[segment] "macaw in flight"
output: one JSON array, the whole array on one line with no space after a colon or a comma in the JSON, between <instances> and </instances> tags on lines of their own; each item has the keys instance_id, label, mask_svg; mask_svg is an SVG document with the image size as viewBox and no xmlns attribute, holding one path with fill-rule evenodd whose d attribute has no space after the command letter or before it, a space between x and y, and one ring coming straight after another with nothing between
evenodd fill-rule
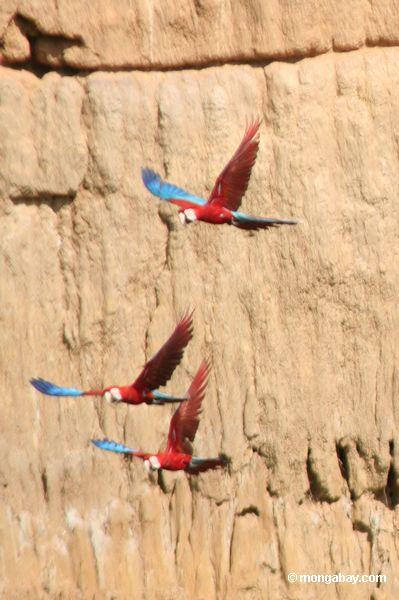
<instances>
[{"instance_id":1,"label":"macaw in flight","mask_svg":"<svg viewBox=\"0 0 399 600\"><path fill-rule=\"evenodd\" d=\"M208 201L191 194L172 184L162 180L160 176L148 168L142 168L142 177L144 184L150 192L163 200L171 202L179 206L179 216L183 224L188 224L195 221L203 221L214 224L222 224L226 223L242 229L251 230L265 229L271 227L283 225L295 225L298 221L273 218L254 217L237 211L248 186L252 168L255 162L259 145L259 135L260 119L249 125L239 146L235 153L217 178Z\"/></svg>"},{"instance_id":2,"label":"macaw in flight","mask_svg":"<svg viewBox=\"0 0 399 600\"><path fill-rule=\"evenodd\" d=\"M179 364L183 356L184 350L193 335L193 314L186 311L178 323L173 333L161 348L145 365L139 376L131 385L123 386L109 386L101 390L93 390L85 391L77 389L58 386L42 379L31 379L30 382L38 391L51 396L100 396L113 403L123 402L136 405L142 403L160 405L170 402L182 402L188 398L171 396L158 391L157 387L164 386L171 377L175 369Z\"/></svg>"},{"instance_id":3,"label":"macaw in flight","mask_svg":"<svg viewBox=\"0 0 399 600\"><path fill-rule=\"evenodd\" d=\"M127 458L137 457L142 459L148 472L163 469L173 471L184 470L190 474L194 474L211 469L227 466L229 462L226 456L220 455L216 458L202 458L193 456L190 442L193 442L198 427L202 401L204 397L210 369L209 363L204 360L195 376L187 393L188 400L181 403L171 419L166 450L155 454L138 451L107 439L101 440L91 440L94 445L104 450L122 454Z\"/></svg>"}]
</instances>

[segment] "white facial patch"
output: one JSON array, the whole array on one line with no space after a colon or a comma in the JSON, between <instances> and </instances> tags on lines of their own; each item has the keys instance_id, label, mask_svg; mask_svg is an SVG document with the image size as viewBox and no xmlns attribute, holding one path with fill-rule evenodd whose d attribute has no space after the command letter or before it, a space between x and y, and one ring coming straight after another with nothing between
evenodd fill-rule
<instances>
[{"instance_id":1,"label":"white facial patch","mask_svg":"<svg viewBox=\"0 0 399 600\"><path fill-rule=\"evenodd\" d=\"M120 390L117 388L111 388L110 393L113 401L118 402L122 400L122 396Z\"/></svg>"},{"instance_id":2,"label":"white facial patch","mask_svg":"<svg viewBox=\"0 0 399 600\"><path fill-rule=\"evenodd\" d=\"M161 465L157 457L155 456L151 456L149 459L150 464L152 469L155 470L157 470L161 468Z\"/></svg>"},{"instance_id":3,"label":"white facial patch","mask_svg":"<svg viewBox=\"0 0 399 600\"><path fill-rule=\"evenodd\" d=\"M193 222L198 219L195 213L194 209L190 208L184 211L187 221Z\"/></svg>"}]
</instances>

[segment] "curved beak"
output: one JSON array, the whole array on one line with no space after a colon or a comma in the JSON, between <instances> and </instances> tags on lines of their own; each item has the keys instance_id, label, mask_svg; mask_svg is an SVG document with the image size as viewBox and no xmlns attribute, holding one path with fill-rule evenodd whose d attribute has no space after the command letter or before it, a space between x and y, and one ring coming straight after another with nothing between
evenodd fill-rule
<instances>
[{"instance_id":1,"label":"curved beak","mask_svg":"<svg viewBox=\"0 0 399 600\"><path fill-rule=\"evenodd\" d=\"M181 212L179 212L179 218L182 224L185 225L187 224L187 220L185 215L183 211Z\"/></svg>"}]
</instances>

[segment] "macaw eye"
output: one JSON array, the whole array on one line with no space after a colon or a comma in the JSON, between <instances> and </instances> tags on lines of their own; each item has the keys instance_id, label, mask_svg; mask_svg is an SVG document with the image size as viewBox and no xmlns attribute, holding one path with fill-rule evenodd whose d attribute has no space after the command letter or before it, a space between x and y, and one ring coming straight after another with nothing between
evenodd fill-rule
<instances>
[{"instance_id":1,"label":"macaw eye","mask_svg":"<svg viewBox=\"0 0 399 600\"><path fill-rule=\"evenodd\" d=\"M189 208L188 210L187 208L184 212L186 219L187 222L192 222L198 219L194 210L195 209Z\"/></svg>"},{"instance_id":2,"label":"macaw eye","mask_svg":"<svg viewBox=\"0 0 399 600\"><path fill-rule=\"evenodd\" d=\"M151 465L151 470L155 471L156 470L160 469L161 466L159 461L157 457L155 456L151 456L149 459L150 467Z\"/></svg>"},{"instance_id":3,"label":"macaw eye","mask_svg":"<svg viewBox=\"0 0 399 600\"><path fill-rule=\"evenodd\" d=\"M117 402L122 400L122 396L120 390L117 388L111 388L110 393L113 401Z\"/></svg>"}]
</instances>

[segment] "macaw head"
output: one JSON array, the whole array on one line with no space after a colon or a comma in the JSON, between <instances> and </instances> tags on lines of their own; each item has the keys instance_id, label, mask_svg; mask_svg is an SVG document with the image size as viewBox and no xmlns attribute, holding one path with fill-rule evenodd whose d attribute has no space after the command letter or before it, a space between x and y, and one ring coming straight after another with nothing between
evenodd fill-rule
<instances>
[{"instance_id":1,"label":"macaw head","mask_svg":"<svg viewBox=\"0 0 399 600\"><path fill-rule=\"evenodd\" d=\"M155 471L159 470L161 468L161 464L156 456L150 456L148 460L147 458L144 462L145 467L148 472Z\"/></svg>"},{"instance_id":2,"label":"macaw head","mask_svg":"<svg viewBox=\"0 0 399 600\"><path fill-rule=\"evenodd\" d=\"M193 208L189 208L178 212L179 213L179 217L183 225L184 224L188 224L197 220L197 216L194 209Z\"/></svg>"},{"instance_id":3,"label":"macaw head","mask_svg":"<svg viewBox=\"0 0 399 600\"><path fill-rule=\"evenodd\" d=\"M122 398L121 392L119 388L113 387L112 387L104 393L104 397L107 402L112 403L116 403L121 402Z\"/></svg>"}]
</instances>

